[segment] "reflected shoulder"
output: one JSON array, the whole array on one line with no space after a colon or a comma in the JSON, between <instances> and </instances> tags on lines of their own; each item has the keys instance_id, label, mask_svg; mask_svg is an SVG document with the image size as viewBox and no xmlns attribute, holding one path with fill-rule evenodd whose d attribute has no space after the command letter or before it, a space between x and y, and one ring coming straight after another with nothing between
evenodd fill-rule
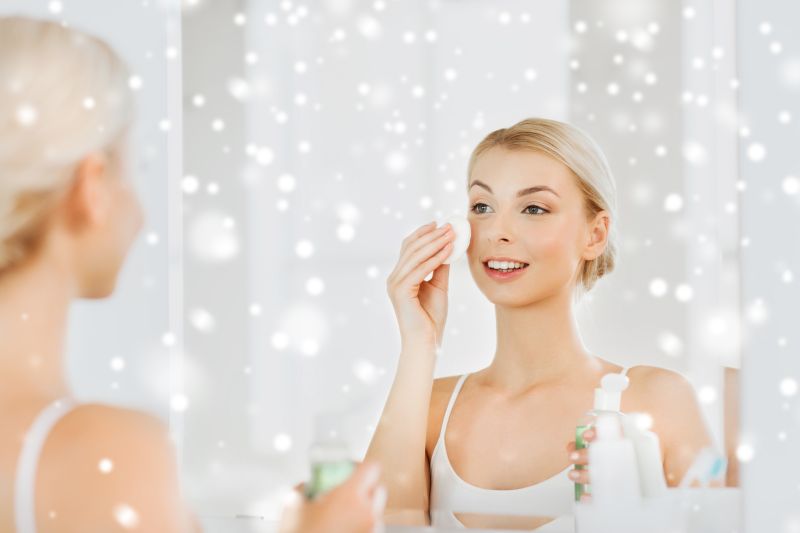
<instances>
[{"instance_id":1,"label":"reflected shoulder","mask_svg":"<svg viewBox=\"0 0 800 533\"><path fill-rule=\"evenodd\" d=\"M37 478L37 512L55 516L62 531L73 531L76 525L94 524L114 530L120 526L120 515L134 521L144 530L185 531L188 517L181 498L176 455L166 424L156 417L140 411L101 404L83 404L67 414L53 429L42 451ZM86 500L93 501L93 506L85 506Z\"/></svg>"}]
</instances>

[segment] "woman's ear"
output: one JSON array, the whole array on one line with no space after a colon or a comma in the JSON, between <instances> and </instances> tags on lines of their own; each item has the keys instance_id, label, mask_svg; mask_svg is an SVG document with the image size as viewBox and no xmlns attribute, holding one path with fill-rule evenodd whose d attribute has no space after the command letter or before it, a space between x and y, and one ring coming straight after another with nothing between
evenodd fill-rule
<instances>
[{"instance_id":1,"label":"woman's ear","mask_svg":"<svg viewBox=\"0 0 800 533\"><path fill-rule=\"evenodd\" d=\"M606 211L600 211L590 223L588 226L588 237L586 246L584 252L583 258L590 261L600 256L604 252L608 238L610 221L610 217Z\"/></svg>"},{"instance_id":2,"label":"woman's ear","mask_svg":"<svg viewBox=\"0 0 800 533\"><path fill-rule=\"evenodd\" d=\"M108 157L101 153L93 153L83 158L76 168L72 186L66 198L66 211L68 220L72 226L79 229L100 224L107 218L111 206L109 190L107 182Z\"/></svg>"}]
</instances>

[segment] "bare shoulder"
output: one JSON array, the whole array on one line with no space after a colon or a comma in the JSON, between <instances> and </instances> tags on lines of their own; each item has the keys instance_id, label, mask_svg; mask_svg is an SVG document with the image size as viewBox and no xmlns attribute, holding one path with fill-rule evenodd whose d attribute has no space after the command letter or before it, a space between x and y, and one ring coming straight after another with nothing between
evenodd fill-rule
<instances>
[{"instance_id":1,"label":"bare shoulder","mask_svg":"<svg viewBox=\"0 0 800 533\"><path fill-rule=\"evenodd\" d=\"M76 408L55 425L42 451L36 482L36 512L40 520L59 521L57 531L95 530L120 531L134 526L143 530L188 531L190 518L181 498L176 456L166 425L158 418L139 411L100 404L85 404ZM92 501L94 505L86 506L85 501Z\"/></svg>"},{"instance_id":2,"label":"bare shoulder","mask_svg":"<svg viewBox=\"0 0 800 533\"><path fill-rule=\"evenodd\" d=\"M428 423L426 443L426 449L430 457L432 453L439 435L447 405L457 382L460 377L459 375L440 378L435 379L433 383L429 409Z\"/></svg>"},{"instance_id":3,"label":"bare shoulder","mask_svg":"<svg viewBox=\"0 0 800 533\"><path fill-rule=\"evenodd\" d=\"M65 416L61 422L55 426L49 438L45 451L59 449L61 454L91 454L95 452L105 452L104 459L113 452L118 458L134 457L138 458L149 457L153 460L170 461L175 457L166 424L155 416L136 410L101 404L82 404Z\"/></svg>"},{"instance_id":4,"label":"bare shoulder","mask_svg":"<svg viewBox=\"0 0 800 533\"><path fill-rule=\"evenodd\" d=\"M652 417L652 430L658 434L661 444L665 475L669 486L676 486L683 477L700 450L713 445L713 438L704 418L694 389L689 380L678 372L658 367L643 366L632 368L629 372L631 393L635 391L635 401L640 402L635 410L649 413Z\"/></svg>"},{"instance_id":5,"label":"bare shoulder","mask_svg":"<svg viewBox=\"0 0 800 533\"><path fill-rule=\"evenodd\" d=\"M433 384L432 390L434 394L440 394L444 393L447 394L451 393L455 386L458 380L462 376L458 375L453 375L455 376L450 376L439 378L434 379Z\"/></svg>"},{"instance_id":6,"label":"bare shoulder","mask_svg":"<svg viewBox=\"0 0 800 533\"><path fill-rule=\"evenodd\" d=\"M624 394L633 393L627 398L623 394L623 410L646 412L653 417L653 428L669 445L672 440L707 442L710 438L693 385L685 376L672 370L651 366L638 366L629 369L630 389Z\"/></svg>"},{"instance_id":7,"label":"bare shoulder","mask_svg":"<svg viewBox=\"0 0 800 533\"><path fill-rule=\"evenodd\" d=\"M641 401L651 405L668 407L677 403L682 404L695 401L695 392L693 386L687 378L678 372L668 369L654 366L640 365L631 368L627 374L630 380L630 391Z\"/></svg>"}]
</instances>

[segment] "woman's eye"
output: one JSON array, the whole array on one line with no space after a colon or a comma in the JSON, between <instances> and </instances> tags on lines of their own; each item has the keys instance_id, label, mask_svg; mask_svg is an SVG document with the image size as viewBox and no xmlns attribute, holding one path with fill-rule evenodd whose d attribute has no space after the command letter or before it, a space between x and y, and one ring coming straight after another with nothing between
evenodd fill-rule
<instances>
[{"instance_id":1,"label":"woman's eye","mask_svg":"<svg viewBox=\"0 0 800 533\"><path fill-rule=\"evenodd\" d=\"M471 210L471 211L475 213L482 214L482 212L476 210L480 207L478 206L484 206L488 207L486 204L482 203L476 203L472 205Z\"/></svg>"},{"instance_id":2,"label":"woman's eye","mask_svg":"<svg viewBox=\"0 0 800 533\"><path fill-rule=\"evenodd\" d=\"M526 211L532 208L534 209L538 209L540 212L544 213L548 212L547 211L540 207L535 205L530 205L526 207ZM530 213L533 214L535 213Z\"/></svg>"},{"instance_id":3,"label":"woman's eye","mask_svg":"<svg viewBox=\"0 0 800 533\"><path fill-rule=\"evenodd\" d=\"M544 209L536 205L530 205L525 208L525 212L528 214L543 214L549 212ZM488 205L484 203L479 202L472 205L471 210L473 213L480 214L484 214L486 211L478 211L483 207L488 207ZM540 213L533 212L529 211L531 209L537 209Z\"/></svg>"}]
</instances>

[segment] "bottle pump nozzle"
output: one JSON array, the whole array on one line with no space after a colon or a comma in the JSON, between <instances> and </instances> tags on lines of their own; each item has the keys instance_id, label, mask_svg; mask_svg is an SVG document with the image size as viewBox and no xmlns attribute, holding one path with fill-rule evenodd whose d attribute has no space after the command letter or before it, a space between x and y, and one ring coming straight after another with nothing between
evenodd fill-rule
<instances>
[{"instance_id":1,"label":"bottle pump nozzle","mask_svg":"<svg viewBox=\"0 0 800 533\"><path fill-rule=\"evenodd\" d=\"M629 387L629 377L618 373L610 373L603 376L601 380L601 387L595 389L595 395L594 410L620 411L621 393Z\"/></svg>"}]
</instances>

